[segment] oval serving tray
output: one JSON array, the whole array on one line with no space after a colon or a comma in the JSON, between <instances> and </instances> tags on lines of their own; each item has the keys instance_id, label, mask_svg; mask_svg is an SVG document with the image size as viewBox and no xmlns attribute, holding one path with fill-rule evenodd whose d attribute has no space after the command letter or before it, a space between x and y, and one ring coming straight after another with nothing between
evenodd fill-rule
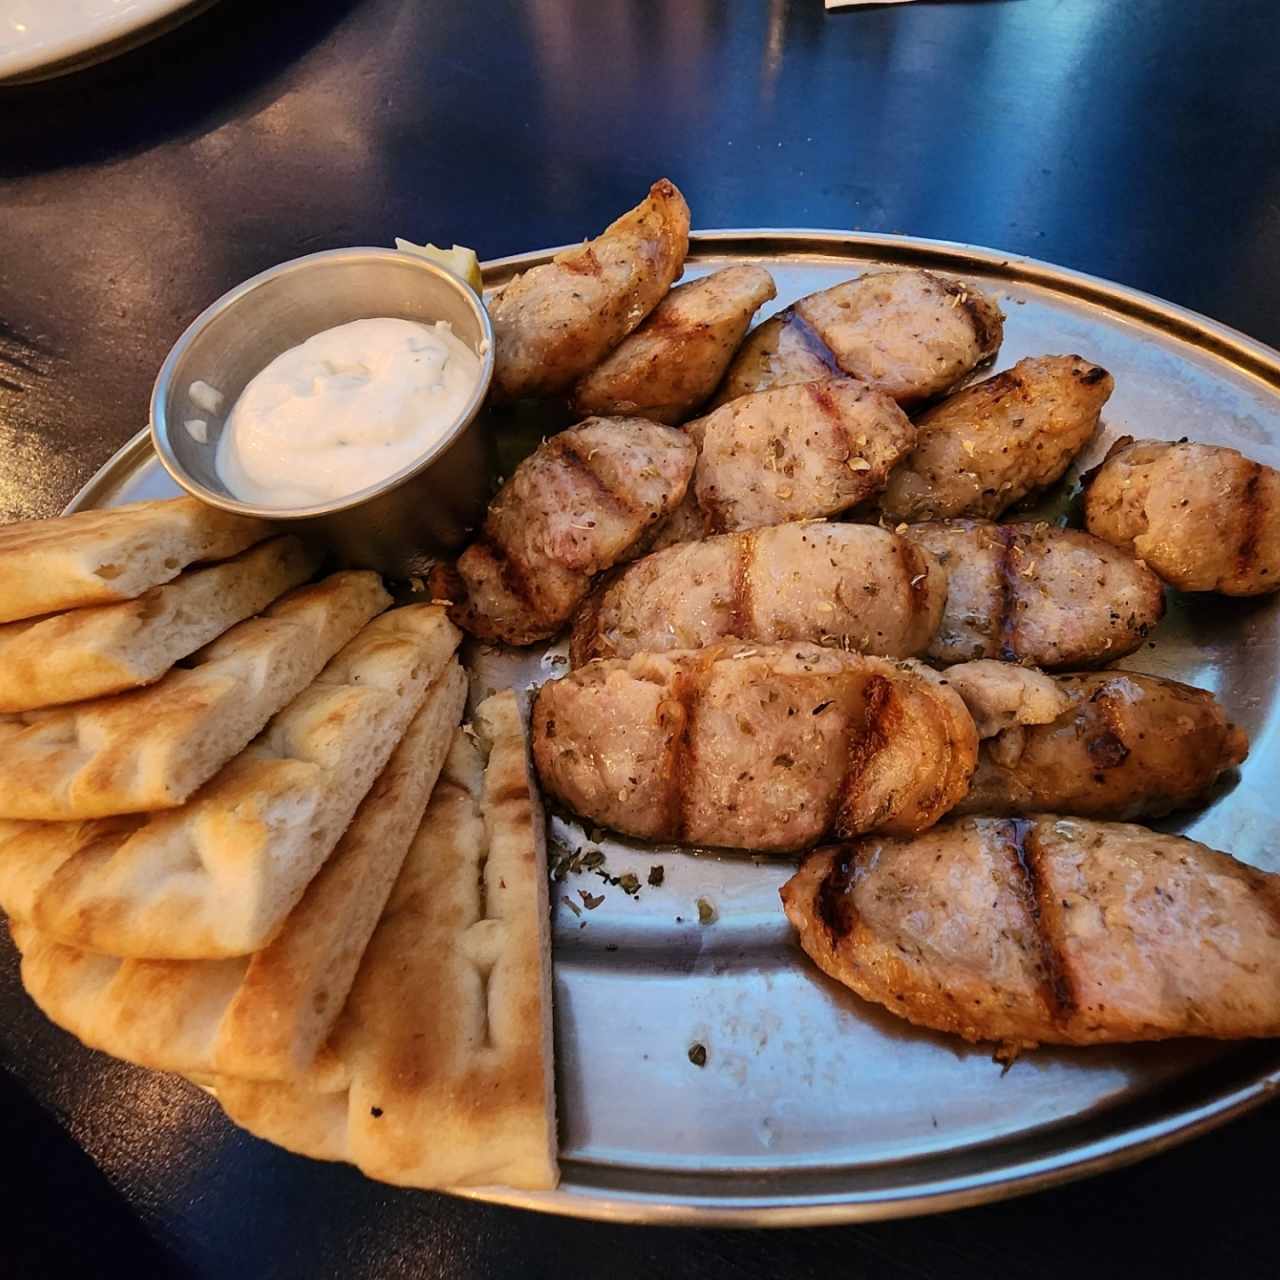
<instances>
[{"instance_id":1,"label":"oval serving tray","mask_svg":"<svg viewBox=\"0 0 1280 1280\"><path fill-rule=\"evenodd\" d=\"M776 895L792 864L784 859L689 852L589 836L571 821L552 819L553 855L599 848L604 864L569 872L553 886L557 1063L563 1182L552 1194L481 1188L464 1195L580 1217L670 1224L791 1225L842 1222L926 1212L999 1199L1124 1164L1197 1134L1267 1099L1280 1085L1280 1041L1228 1045L1188 1042L1090 1050L1043 1050L1023 1057L1005 1074L984 1050L901 1023L819 975L794 946ZM774 273L779 296L759 317L874 264L911 264L969 278L999 297L1008 319L996 369L1027 355L1077 352L1110 368L1118 381L1100 435L1079 465L1092 466L1119 434L1182 437L1236 446L1261 461L1280 467L1280 354L1224 326L1139 292L1039 262L961 245L899 237L816 231L716 231L693 235L686 279L737 261L760 262ZM1280 871L1280 811L1270 793L1280 765L1280 702L1274 688L1280 650L1280 596L1253 601L1176 598L1151 643L1124 665L1212 688L1253 740L1249 761L1211 807L1160 826L1188 834L1269 870ZM175 493L144 431L122 448L76 496L69 511ZM558 649L511 652L471 645L474 691L543 679L564 669ZM549 250L486 263L486 288L554 255ZM525 421L505 440L504 463L538 440L537 425ZM706 1048L705 1066L689 1059L695 1043ZM640 888L611 883L631 872ZM650 870L661 865L662 884L649 885ZM699 923L699 898L715 920Z\"/></svg>"}]
</instances>

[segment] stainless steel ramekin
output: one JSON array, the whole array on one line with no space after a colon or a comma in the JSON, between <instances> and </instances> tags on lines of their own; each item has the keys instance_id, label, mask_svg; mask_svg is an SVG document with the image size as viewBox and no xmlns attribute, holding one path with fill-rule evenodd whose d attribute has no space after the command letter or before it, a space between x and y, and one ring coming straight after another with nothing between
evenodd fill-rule
<instances>
[{"instance_id":1,"label":"stainless steel ramekin","mask_svg":"<svg viewBox=\"0 0 1280 1280\"><path fill-rule=\"evenodd\" d=\"M191 323L164 360L152 392L150 425L153 442L165 469L189 494L221 509L269 519L330 548L343 565L374 568L397 578L420 573L433 559L457 549L483 517L491 472L488 434L477 420L493 374L493 333L484 305L471 288L446 270L420 258L391 249L362 247L321 252L290 261L257 275L221 297ZM324 330L358 319L382 317L449 322L455 335L475 351L482 362L479 383L451 431L413 463L380 482L333 502L300 508L263 507L237 499L219 479L214 464L224 420L247 383L276 356ZM222 395L220 411L214 415L191 398L191 387L201 381ZM207 421L207 441L197 440L186 427L188 420Z\"/></svg>"}]
</instances>

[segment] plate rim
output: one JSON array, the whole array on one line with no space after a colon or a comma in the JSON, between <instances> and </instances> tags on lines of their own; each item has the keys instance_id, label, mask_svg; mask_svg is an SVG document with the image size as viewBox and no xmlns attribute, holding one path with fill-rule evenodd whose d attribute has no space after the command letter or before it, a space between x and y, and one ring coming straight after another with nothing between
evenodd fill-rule
<instances>
[{"instance_id":1,"label":"plate rim","mask_svg":"<svg viewBox=\"0 0 1280 1280\"><path fill-rule=\"evenodd\" d=\"M0 52L0 90L32 84L69 74L111 59L171 30L212 6L217 0L141 0L134 8L115 12L100 22L92 22L49 41L28 45L8 54Z\"/></svg>"},{"instance_id":2,"label":"plate rim","mask_svg":"<svg viewBox=\"0 0 1280 1280\"><path fill-rule=\"evenodd\" d=\"M1280 1095L1280 1057L1269 1068L1210 1090L1207 1097L1156 1119L1131 1118L1077 1146L1024 1156L976 1173L926 1176L913 1186L804 1196L769 1193L766 1175L725 1175L760 1182L760 1193L720 1197L696 1194L667 1200L655 1193L614 1190L569 1178L553 1191L526 1191L502 1187L455 1188L451 1193L473 1200L589 1220L648 1225L775 1228L845 1224L928 1214L1001 1201L1130 1165L1210 1131ZM827 260L869 258L1042 287L1103 308L1191 346L1259 382L1280 397L1280 351L1212 318L1138 289L1030 257L957 242L900 235L807 228L728 228L690 232L690 263L724 256ZM113 452L66 505L64 515L96 505L126 475L136 472L154 452L146 427ZM560 246L487 260L480 265L488 289L572 246ZM562 1170L590 1170L591 1164L567 1160ZM1108 1111L1101 1121L1124 1114L1122 1108Z\"/></svg>"}]
</instances>

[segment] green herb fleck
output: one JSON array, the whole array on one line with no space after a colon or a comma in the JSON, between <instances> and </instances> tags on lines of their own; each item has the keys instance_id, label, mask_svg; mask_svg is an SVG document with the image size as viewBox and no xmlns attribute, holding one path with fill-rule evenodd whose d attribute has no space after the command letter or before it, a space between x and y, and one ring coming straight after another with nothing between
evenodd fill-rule
<instances>
[{"instance_id":1,"label":"green herb fleck","mask_svg":"<svg viewBox=\"0 0 1280 1280\"><path fill-rule=\"evenodd\" d=\"M701 1068L705 1067L708 1056L706 1047L703 1044L695 1042L689 1047L687 1056L690 1062L697 1067Z\"/></svg>"},{"instance_id":2,"label":"green herb fleck","mask_svg":"<svg viewBox=\"0 0 1280 1280\"><path fill-rule=\"evenodd\" d=\"M647 879L649 886L662 886L665 873L663 865L658 864L650 867Z\"/></svg>"},{"instance_id":3,"label":"green herb fleck","mask_svg":"<svg viewBox=\"0 0 1280 1280\"><path fill-rule=\"evenodd\" d=\"M699 898L696 902L698 913L699 923L703 925L709 925L715 922L717 918L717 914L715 908L709 901L704 898Z\"/></svg>"}]
</instances>

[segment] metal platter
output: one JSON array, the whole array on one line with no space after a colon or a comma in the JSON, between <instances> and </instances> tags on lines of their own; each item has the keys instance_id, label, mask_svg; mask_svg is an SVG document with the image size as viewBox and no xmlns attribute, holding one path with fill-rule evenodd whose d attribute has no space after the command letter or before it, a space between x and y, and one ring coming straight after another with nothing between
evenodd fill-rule
<instances>
[{"instance_id":1,"label":"metal platter","mask_svg":"<svg viewBox=\"0 0 1280 1280\"><path fill-rule=\"evenodd\" d=\"M609 838L553 816L552 846L604 855L553 886L557 1058L563 1183L553 1194L480 1188L477 1198L581 1217L670 1224L803 1225L922 1213L1002 1198L1136 1160L1258 1105L1280 1087L1280 1041L1225 1045L1198 1042L1030 1053L1006 1072L984 1051L901 1023L819 975L794 946L776 894L793 866L788 860L651 847ZM1226 444L1280 467L1280 355L1232 330L1141 293L1034 261L949 243L815 231L722 231L694 235L686 279L737 261L759 262L773 271L779 296L762 315L877 263L908 263L971 279L999 298L1008 318L998 369L1026 355L1077 352L1111 369L1118 385L1082 466L1091 466L1122 433ZM1280 757L1280 596L1257 601L1175 598L1152 643L1124 665L1211 688L1252 738L1252 756L1209 808L1165 824L1268 870L1280 872L1280 809L1273 794ZM142 432L111 459L68 508L98 507L175 492ZM566 669L558 650L507 652L475 646L468 655L476 691L543 680ZM537 441L541 426L526 421L501 427L503 464ZM550 250L487 263L487 288L551 257ZM703 1066L690 1060L694 1045L706 1049Z\"/></svg>"}]
</instances>

